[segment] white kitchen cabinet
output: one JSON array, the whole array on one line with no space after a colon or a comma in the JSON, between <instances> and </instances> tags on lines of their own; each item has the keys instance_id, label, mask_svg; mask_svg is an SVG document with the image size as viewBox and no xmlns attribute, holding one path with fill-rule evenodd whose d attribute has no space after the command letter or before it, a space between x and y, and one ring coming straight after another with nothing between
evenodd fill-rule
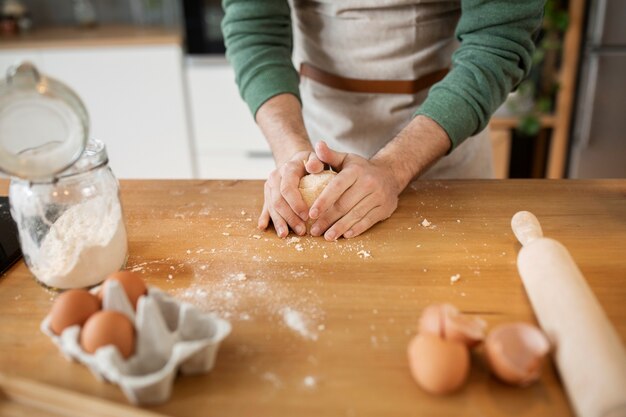
<instances>
[{"instance_id":1,"label":"white kitchen cabinet","mask_svg":"<svg viewBox=\"0 0 626 417\"><path fill-rule=\"evenodd\" d=\"M67 84L81 97L89 112L91 125L90 136L102 140L107 146L111 166L118 178L191 178L195 176L195 163L192 140L189 133L184 86L182 52L179 44L165 45L142 45L107 47L84 47L50 48L28 51L4 51L0 56L0 69L24 58L32 60L42 72Z\"/></svg>"},{"instance_id":2,"label":"white kitchen cabinet","mask_svg":"<svg viewBox=\"0 0 626 417\"><path fill-rule=\"evenodd\" d=\"M265 179L274 167L273 159L268 145L239 94L234 78L234 72L226 60L222 58L189 58L186 62L187 88L191 113L191 124L196 146L199 176L205 178Z\"/></svg>"},{"instance_id":3,"label":"white kitchen cabinet","mask_svg":"<svg viewBox=\"0 0 626 417\"><path fill-rule=\"evenodd\" d=\"M222 179L267 179L270 173L275 166L273 158L266 153L257 154L253 151L245 152L235 150L235 151L216 150L207 155L198 154L199 178Z\"/></svg>"}]
</instances>

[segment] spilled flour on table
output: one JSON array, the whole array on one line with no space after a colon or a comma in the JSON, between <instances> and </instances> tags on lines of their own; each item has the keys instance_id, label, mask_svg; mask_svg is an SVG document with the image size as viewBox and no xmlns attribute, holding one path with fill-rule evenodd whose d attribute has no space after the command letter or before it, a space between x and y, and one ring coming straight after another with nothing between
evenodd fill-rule
<instances>
[{"instance_id":1,"label":"spilled flour on table","mask_svg":"<svg viewBox=\"0 0 626 417\"><path fill-rule=\"evenodd\" d=\"M309 320L305 317L299 312L289 307L284 308L282 314L284 323L291 329L299 334L306 339L317 340L317 333L310 329Z\"/></svg>"},{"instance_id":2,"label":"spilled flour on table","mask_svg":"<svg viewBox=\"0 0 626 417\"><path fill-rule=\"evenodd\" d=\"M246 272L240 271L224 273L218 276L209 268L205 268L201 265L193 267L193 281L189 286L171 291L175 297L193 304L204 310L213 312L230 321L252 321L256 319L269 319L278 322L305 340L317 341L318 337L317 329L325 316L317 296L310 288L296 287L286 284L262 269ZM301 279L307 275L309 270L286 270L281 278L290 280Z\"/></svg>"},{"instance_id":3,"label":"spilled flour on table","mask_svg":"<svg viewBox=\"0 0 626 417\"><path fill-rule=\"evenodd\" d=\"M314 388L317 384L315 377L308 375L310 376L306 376L303 381L304 386L308 388Z\"/></svg>"}]
</instances>

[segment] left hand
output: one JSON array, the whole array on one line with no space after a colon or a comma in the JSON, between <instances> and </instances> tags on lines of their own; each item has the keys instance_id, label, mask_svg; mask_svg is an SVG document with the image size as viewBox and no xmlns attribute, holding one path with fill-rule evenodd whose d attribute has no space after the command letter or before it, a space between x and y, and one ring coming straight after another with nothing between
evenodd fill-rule
<instances>
[{"instance_id":1,"label":"left hand","mask_svg":"<svg viewBox=\"0 0 626 417\"><path fill-rule=\"evenodd\" d=\"M351 238L359 235L377 223L390 217L397 207L399 195L403 188L399 184L390 166L386 166L366 159L355 154L338 152L330 149L325 142L319 142L315 149L319 160L332 166L338 173L320 195L310 209L309 216L317 221L312 225L311 232L312 236L319 236L323 233L326 240L332 241L340 237Z\"/></svg>"}]
</instances>

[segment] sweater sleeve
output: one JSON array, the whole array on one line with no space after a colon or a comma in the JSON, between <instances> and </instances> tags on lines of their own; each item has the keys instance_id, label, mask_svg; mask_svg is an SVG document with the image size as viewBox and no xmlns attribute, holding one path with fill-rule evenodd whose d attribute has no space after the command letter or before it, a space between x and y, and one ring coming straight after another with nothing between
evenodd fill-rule
<instances>
[{"instance_id":1,"label":"sweater sleeve","mask_svg":"<svg viewBox=\"0 0 626 417\"><path fill-rule=\"evenodd\" d=\"M293 43L290 10L287 0L265 0L261 1L239 0L223 0L224 17L222 27L226 48L226 55L235 70L236 80L241 95L254 116L261 105L274 96L284 93L294 94L300 101L299 88L299 76L293 65L291 58Z\"/></svg>"},{"instance_id":2,"label":"sweater sleeve","mask_svg":"<svg viewBox=\"0 0 626 417\"><path fill-rule=\"evenodd\" d=\"M533 35L540 27L543 11L544 0L462 0L462 13L455 33L461 44L452 57L452 68L445 78L431 88L425 101L418 109L415 115L425 115L437 122L448 134L452 143L452 149L468 137L477 133L484 129L493 113L509 94L524 78L530 71L532 54L534 50Z\"/></svg>"}]
</instances>

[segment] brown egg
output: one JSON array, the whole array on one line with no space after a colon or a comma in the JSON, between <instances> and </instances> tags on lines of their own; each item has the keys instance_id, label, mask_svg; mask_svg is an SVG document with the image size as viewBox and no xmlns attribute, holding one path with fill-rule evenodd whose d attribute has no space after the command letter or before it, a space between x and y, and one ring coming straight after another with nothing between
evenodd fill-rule
<instances>
[{"instance_id":1,"label":"brown egg","mask_svg":"<svg viewBox=\"0 0 626 417\"><path fill-rule=\"evenodd\" d=\"M467 378L469 371L470 361L469 352L467 346L460 342L445 340L433 334L424 333L418 335L411 340L408 347L408 354L410 369L413 377L424 390L432 394L446 394L454 392L461 387Z\"/></svg>"},{"instance_id":2,"label":"brown egg","mask_svg":"<svg viewBox=\"0 0 626 417\"><path fill-rule=\"evenodd\" d=\"M465 344L470 348L481 342L484 338L484 332L486 324L482 319L460 313L458 309L450 304L434 304L425 308L419 321L419 332L434 334L446 340L457 341Z\"/></svg>"},{"instance_id":3,"label":"brown egg","mask_svg":"<svg viewBox=\"0 0 626 417\"><path fill-rule=\"evenodd\" d=\"M95 353L98 348L108 345L112 345L116 346L121 355L125 358L130 357L134 351L135 337L133 324L125 315L119 312L110 310L105 310L92 315L86 322L83 327L80 336L80 343L83 349L89 353Z\"/></svg>"},{"instance_id":4,"label":"brown egg","mask_svg":"<svg viewBox=\"0 0 626 417\"><path fill-rule=\"evenodd\" d=\"M83 289L72 289L61 293L56 299L51 309L50 316L50 327L55 334L60 335L65 328L75 325L83 325L91 315L97 312L101 307L100 300L88 291Z\"/></svg>"},{"instance_id":5,"label":"brown egg","mask_svg":"<svg viewBox=\"0 0 626 417\"><path fill-rule=\"evenodd\" d=\"M101 298L106 291L108 283L112 280L118 281L124 289L133 308L136 309L138 300L143 295L147 294L147 288L142 278L139 274L129 271L117 271L107 277L99 294Z\"/></svg>"},{"instance_id":6,"label":"brown egg","mask_svg":"<svg viewBox=\"0 0 626 417\"><path fill-rule=\"evenodd\" d=\"M492 372L500 379L511 384L525 386L539 379L544 359L550 349L549 341L542 331L534 325L519 322L500 325L491 330L485 342L485 349L487 360Z\"/></svg>"}]
</instances>

